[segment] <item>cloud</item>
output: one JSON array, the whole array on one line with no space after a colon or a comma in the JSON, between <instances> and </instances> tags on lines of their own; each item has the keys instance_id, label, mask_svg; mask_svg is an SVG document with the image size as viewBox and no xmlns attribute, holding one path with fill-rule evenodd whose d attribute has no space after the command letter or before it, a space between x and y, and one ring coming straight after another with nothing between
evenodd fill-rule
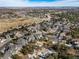
<instances>
[{"instance_id":1,"label":"cloud","mask_svg":"<svg viewBox=\"0 0 79 59\"><path fill-rule=\"evenodd\" d=\"M79 6L79 0L57 0L59 1L55 0L57 1L47 2L43 1L45 2L31 2L28 0L0 0L0 7L28 7L41 6Z\"/></svg>"},{"instance_id":2,"label":"cloud","mask_svg":"<svg viewBox=\"0 0 79 59\"><path fill-rule=\"evenodd\" d=\"M22 6L26 6L26 4L25 0L0 0L0 6L12 6L10 7L15 6L13 7L19 6L17 7Z\"/></svg>"}]
</instances>

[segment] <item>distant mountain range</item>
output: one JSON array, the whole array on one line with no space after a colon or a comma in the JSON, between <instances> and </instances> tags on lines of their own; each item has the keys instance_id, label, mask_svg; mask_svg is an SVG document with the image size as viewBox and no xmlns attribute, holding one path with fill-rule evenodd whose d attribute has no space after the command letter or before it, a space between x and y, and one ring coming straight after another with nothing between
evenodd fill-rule
<instances>
[{"instance_id":1,"label":"distant mountain range","mask_svg":"<svg viewBox=\"0 0 79 59\"><path fill-rule=\"evenodd\" d=\"M36 9L79 9L79 7L74 7L70 6L72 7L0 7L0 9L25 9L29 8Z\"/></svg>"}]
</instances>

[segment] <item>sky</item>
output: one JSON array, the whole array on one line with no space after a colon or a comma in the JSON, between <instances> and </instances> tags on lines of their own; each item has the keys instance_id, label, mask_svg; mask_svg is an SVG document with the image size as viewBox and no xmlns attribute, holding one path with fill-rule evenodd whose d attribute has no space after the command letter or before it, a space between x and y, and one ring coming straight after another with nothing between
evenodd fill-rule
<instances>
[{"instance_id":1,"label":"sky","mask_svg":"<svg viewBox=\"0 0 79 59\"><path fill-rule=\"evenodd\" d=\"M56 7L61 6L74 6L79 7L79 0L0 0L0 7L40 7L49 6L51 7L56 6L54 7L58 6Z\"/></svg>"}]
</instances>

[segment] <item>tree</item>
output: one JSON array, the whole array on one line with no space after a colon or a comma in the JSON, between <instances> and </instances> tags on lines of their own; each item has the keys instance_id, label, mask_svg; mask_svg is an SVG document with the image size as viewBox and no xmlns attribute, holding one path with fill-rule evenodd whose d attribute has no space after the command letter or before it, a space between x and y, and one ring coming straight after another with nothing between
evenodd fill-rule
<instances>
[{"instance_id":1,"label":"tree","mask_svg":"<svg viewBox=\"0 0 79 59\"><path fill-rule=\"evenodd\" d=\"M20 56L16 54L14 55L12 55L11 58L14 59L22 59L21 56Z\"/></svg>"},{"instance_id":2,"label":"tree","mask_svg":"<svg viewBox=\"0 0 79 59\"><path fill-rule=\"evenodd\" d=\"M1 52L0 53L0 57L3 57L4 54Z\"/></svg>"},{"instance_id":3,"label":"tree","mask_svg":"<svg viewBox=\"0 0 79 59\"><path fill-rule=\"evenodd\" d=\"M18 39L19 38L16 38L12 40L11 43L16 44Z\"/></svg>"},{"instance_id":4,"label":"tree","mask_svg":"<svg viewBox=\"0 0 79 59\"><path fill-rule=\"evenodd\" d=\"M35 45L34 45L31 43L27 45L22 47L21 51L19 51L25 55L29 53L32 53L34 51Z\"/></svg>"}]
</instances>

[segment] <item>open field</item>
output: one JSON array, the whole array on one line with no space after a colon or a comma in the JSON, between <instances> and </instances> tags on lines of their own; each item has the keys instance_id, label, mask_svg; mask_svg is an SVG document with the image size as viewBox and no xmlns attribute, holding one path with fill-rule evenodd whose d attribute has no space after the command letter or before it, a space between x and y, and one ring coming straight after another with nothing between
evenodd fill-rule
<instances>
[{"instance_id":1,"label":"open field","mask_svg":"<svg viewBox=\"0 0 79 59\"><path fill-rule=\"evenodd\" d=\"M11 20L5 19L7 20L0 20L0 32L6 32L7 30L15 28L21 25L30 25L34 23L39 23L43 21L43 20L47 20L45 19L41 19L37 20L37 18L32 18L34 19L29 18L29 19L20 18L20 19Z\"/></svg>"}]
</instances>

